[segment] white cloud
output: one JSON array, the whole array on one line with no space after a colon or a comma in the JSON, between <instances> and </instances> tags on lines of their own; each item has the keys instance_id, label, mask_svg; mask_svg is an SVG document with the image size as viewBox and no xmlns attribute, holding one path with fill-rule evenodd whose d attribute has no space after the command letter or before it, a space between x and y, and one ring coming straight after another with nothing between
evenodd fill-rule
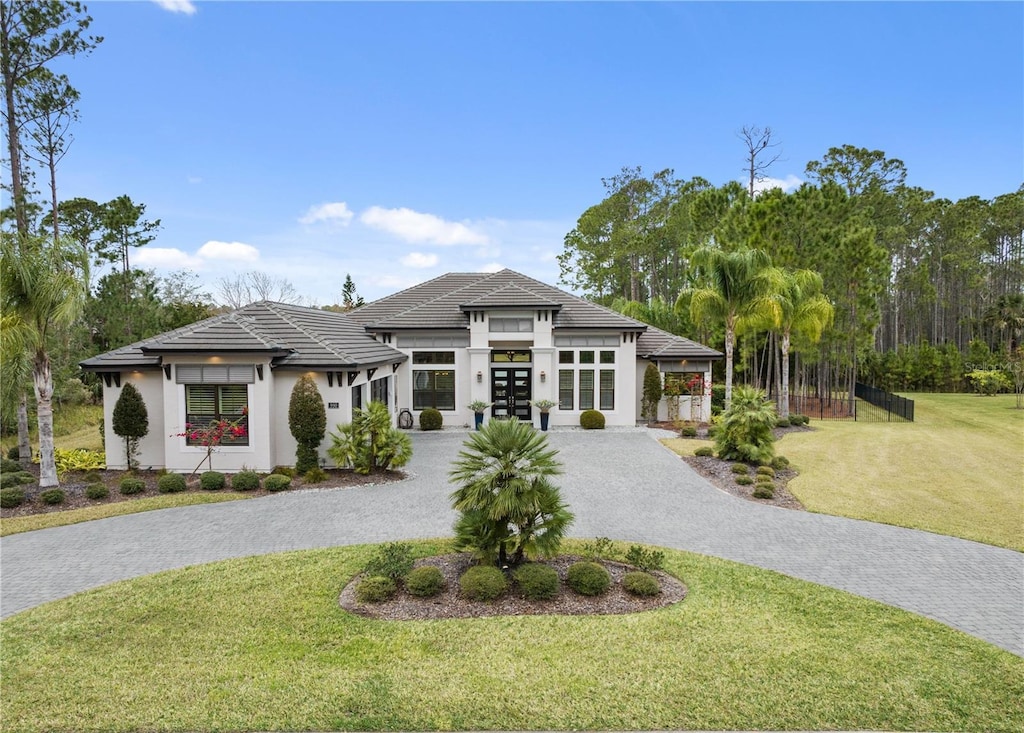
<instances>
[{"instance_id":1,"label":"white cloud","mask_svg":"<svg viewBox=\"0 0 1024 733\"><path fill-rule=\"evenodd\" d=\"M186 180L190 184L194 185L199 184L203 182L203 178L196 176L188 176Z\"/></svg>"},{"instance_id":2,"label":"white cloud","mask_svg":"<svg viewBox=\"0 0 1024 733\"><path fill-rule=\"evenodd\" d=\"M477 268L477 272L486 273L495 273L507 268L504 264L496 263L490 263Z\"/></svg>"},{"instance_id":3,"label":"white cloud","mask_svg":"<svg viewBox=\"0 0 1024 733\"><path fill-rule=\"evenodd\" d=\"M173 13L181 13L189 15L194 15L197 11L196 6L189 0L154 0L155 3L163 9Z\"/></svg>"},{"instance_id":4,"label":"white cloud","mask_svg":"<svg viewBox=\"0 0 1024 733\"><path fill-rule=\"evenodd\" d=\"M755 181L754 187L755 195L760 192L774 188L781 188L784 192L788 192L799 187L804 181L793 174L789 174L783 179L779 179L768 177Z\"/></svg>"},{"instance_id":5,"label":"white cloud","mask_svg":"<svg viewBox=\"0 0 1024 733\"><path fill-rule=\"evenodd\" d=\"M141 247L132 256L133 265L144 268L163 269L171 270L188 268L195 269L201 266L201 260L177 248Z\"/></svg>"},{"instance_id":6,"label":"white cloud","mask_svg":"<svg viewBox=\"0 0 1024 733\"><path fill-rule=\"evenodd\" d=\"M412 252L400 259L401 264L407 267L419 269L424 269L436 266L439 261L439 257L435 254L425 254L416 252Z\"/></svg>"},{"instance_id":7,"label":"white cloud","mask_svg":"<svg viewBox=\"0 0 1024 733\"><path fill-rule=\"evenodd\" d=\"M348 226L354 215L352 211L348 209L346 202L334 202L332 203L326 203L311 207L299 220L300 223L308 225L323 221L339 223L344 226Z\"/></svg>"},{"instance_id":8,"label":"white cloud","mask_svg":"<svg viewBox=\"0 0 1024 733\"><path fill-rule=\"evenodd\" d=\"M489 244L489 238L484 234L463 223L447 221L432 214L417 212L407 208L390 209L374 206L363 212L360 218L361 222L370 227L391 233L410 243L430 243L440 245L462 245Z\"/></svg>"},{"instance_id":9,"label":"white cloud","mask_svg":"<svg viewBox=\"0 0 1024 733\"><path fill-rule=\"evenodd\" d=\"M212 240L202 245L195 255L205 261L230 261L251 263L259 260L260 256L259 250L251 245L239 242L223 242Z\"/></svg>"}]
</instances>

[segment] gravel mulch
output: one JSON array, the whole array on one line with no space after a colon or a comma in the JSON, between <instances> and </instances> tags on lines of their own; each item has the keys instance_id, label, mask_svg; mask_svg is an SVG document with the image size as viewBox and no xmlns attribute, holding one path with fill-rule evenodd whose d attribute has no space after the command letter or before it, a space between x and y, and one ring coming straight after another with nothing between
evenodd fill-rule
<instances>
[{"instance_id":1,"label":"gravel mulch","mask_svg":"<svg viewBox=\"0 0 1024 733\"><path fill-rule=\"evenodd\" d=\"M110 492L108 498L95 500L85 497L85 489L89 484L84 479L84 474L77 472L70 473L61 480L59 488L67 494L65 502L58 505L45 505L37 498L44 490L36 484L21 485L27 500L18 507L0 509L0 518L9 518L64 511L99 505L130 501L162 495L156 488L160 475L155 471L138 471L134 473L123 471L102 470L96 472ZM300 489L332 489L388 483L406 478L406 474L400 471L377 472L364 476L350 470L327 469L327 480L313 484L306 484L300 476L294 477L288 492ZM146 484L145 490L139 494L125 495L120 493L120 481L127 477L141 478ZM199 473L188 481L188 487L184 493L204 493L215 494L219 491L204 491L199 486ZM274 492L261 489L244 492L251 496L263 496ZM27 471L38 477L39 465L33 464ZM232 491L228 475L228 485L219 492Z\"/></svg>"},{"instance_id":2,"label":"gravel mulch","mask_svg":"<svg viewBox=\"0 0 1024 733\"><path fill-rule=\"evenodd\" d=\"M475 563L467 552L420 559L415 565L433 565L440 568L446 582L445 591L432 598L418 598L401 589L391 600L379 603L361 603L356 600L355 587L362 575L357 575L344 589L339 598L340 607L360 615L385 620L417 620L526 615L601 615L634 613L652 610L680 602L686 597L687 587L676 578L659 570L651 572L661 583L661 594L644 598L629 595L621 586L621 579L624 574L637 568L610 560L595 560L608 570L612 578L612 584L606 593L595 597L582 596L569 589L565 582L567 570L571 564L585 558L569 555L562 555L544 562L558 571L562 585L556 598L545 601L528 601L517 593L513 583L503 597L491 602L470 601L460 596L458 578Z\"/></svg>"}]
</instances>

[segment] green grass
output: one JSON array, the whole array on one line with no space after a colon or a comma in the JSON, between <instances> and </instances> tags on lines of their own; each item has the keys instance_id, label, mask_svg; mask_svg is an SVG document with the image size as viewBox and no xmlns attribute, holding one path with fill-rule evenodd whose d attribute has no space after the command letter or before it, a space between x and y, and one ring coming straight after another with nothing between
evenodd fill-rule
<instances>
[{"instance_id":1,"label":"green grass","mask_svg":"<svg viewBox=\"0 0 1024 733\"><path fill-rule=\"evenodd\" d=\"M82 404L54 406L54 437L55 447L63 449L75 449L102 450L103 448L99 427L103 417L103 405ZM29 426L30 439L34 452L38 452L37 423L34 415L30 415ZM0 443L0 449L5 457L9 448L17 445L17 435L6 435Z\"/></svg>"},{"instance_id":2,"label":"green grass","mask_svg":"<svg viewBox=\"0 0 1024 733\"><path fill-rule=\"evenodd\" d=\"M78 509L19 517L0 519L0 536L4 536L34 530L60 526L134 513L190 505L215 503L252 498L249 494L239 492L203 493L191 493L169 494L87 507Z\"/></svg>"},{"instance_id":3,"label":"green grass","mask_svg":"<svg viewBox=\"0 0 1024 733\"><path fill-rule=\"evenodd\" d=\"M987 397L958 394L913 394L915 413L914 423L812 421L813 432L787 434L777 445L777 452L788 457L800 473L788 486L808 510L926 530L1024 551L1024 410L1016 410L1014 395Z\"/></svg>"},{"instance_id":4,"label":"green grass","mask_svg":"<svg viewBox=\"0 0 1024 733\"><path fill-rule=\"evenodd\" d=\"M841 729L1018 731L1024 728L1024 659L932 621L838 591L739 564L666 549L666 569L685 580L690 594L683 603L644 614L584 617L530 616L409 622L372 621L343 611L336 602L341 588L369 557L373 548L357 546L240 559L158 574L97 589L13 616L0 624L5 731L175 731L304 730ZM418 554L447 551L446 542L417 542Z\"/></svg>"}]
</instances>

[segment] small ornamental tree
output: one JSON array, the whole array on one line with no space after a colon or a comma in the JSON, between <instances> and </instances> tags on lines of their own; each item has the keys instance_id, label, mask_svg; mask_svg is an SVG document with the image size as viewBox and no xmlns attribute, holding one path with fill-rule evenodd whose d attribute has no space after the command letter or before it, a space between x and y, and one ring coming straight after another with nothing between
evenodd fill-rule
<instances>
[{"instance_id":1,"label":"small ornamental tree","mask_svg":"<svg viewBox=\"0 0 1024 733\"><path fill-rule=\"evenodd\" d=\"M247 434L246 426L248 413L248 408L246 407L239 418L233 421L223 420L212 420L205 426L197 426L186 422L186 431L177 435L185 437L194 445L199 445L206 448L206 454L190 475L194 476L205 461L208 465L208 469L212 471L212 452L222 444L225 438L244 438Z\"/></svg>"},{"instance_id":2,"label":"small ornamental tree","mask_svg":"<svg viewBox=\"0 0 1024 733\"><path fill-rule=\"evenodd\" d=\"M302 474L313 468L318 467L318 449L326 433L326 413L322 397L312 377L304 374L296 383L291 394L289 406L289 430L297 442L295 468L297 473Z\"/></svg>"},{"instance_id":3,"label":"small ornamental tree","mask_svg":"<svg viewBox=\"0 0 1024 733\"><path fill-rule=\"evenodd\" d=\"M126 463L130 470L134 470L137 466L136 456L139 441L148 434L149 425L148 420L148 412L144 401L140 393L133 383L129 382L124 385L113 409L112 416L112 430L125 441Z\"/></svg>"},{"instance_id":4,"label":"small ornamental tree","mask_svg":"<svg viewBox=\"0 0 1024 733\"><path fill-rule=\"evenodd\" d=\"M1003 371L995 369L990 370L976 370L971 372L966 375L967 379L973 383L980 394L988 396L993 396L1002 391L1012 388L1013 384Z\"/></svg>"},{"instance_id":5,"label":"small ornamental tree","mask_svg":"<svg viewBox=\"0 0 1024 733\"><path fill-rule=\"evenodd\" d=\"M658 406L662 396L662 385L660 373L656 365L652 363L648 363L644 373L643 383L642 404L642 415L647 421L654 421L657 417Z\"/></svg>"}]
</instances>

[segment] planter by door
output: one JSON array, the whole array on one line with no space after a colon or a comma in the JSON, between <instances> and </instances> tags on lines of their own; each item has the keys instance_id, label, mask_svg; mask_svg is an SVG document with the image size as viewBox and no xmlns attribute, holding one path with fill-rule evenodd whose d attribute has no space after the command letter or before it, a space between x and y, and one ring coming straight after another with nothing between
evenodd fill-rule
<instances>
[{"instance_id":1,"label":"planter by door","mask_svg":"<svg viewBox=\"0 0 1024 733\"><path fill-rule=\"evenodd\" d=\"M549 412L540 412L541 430L547 432L549 423Z\"/></svg>"},{"instance_id":2,"label":"planter by door","mask_svg":"<svg viewBox=\"0 0 1024 733\"><path fill-rule=\"evenodd\" d=\"M484 414L485 413L479 412L474 413L475 419L475 429L480 430L482 426Z\"/></svg>"}]
</instances>

